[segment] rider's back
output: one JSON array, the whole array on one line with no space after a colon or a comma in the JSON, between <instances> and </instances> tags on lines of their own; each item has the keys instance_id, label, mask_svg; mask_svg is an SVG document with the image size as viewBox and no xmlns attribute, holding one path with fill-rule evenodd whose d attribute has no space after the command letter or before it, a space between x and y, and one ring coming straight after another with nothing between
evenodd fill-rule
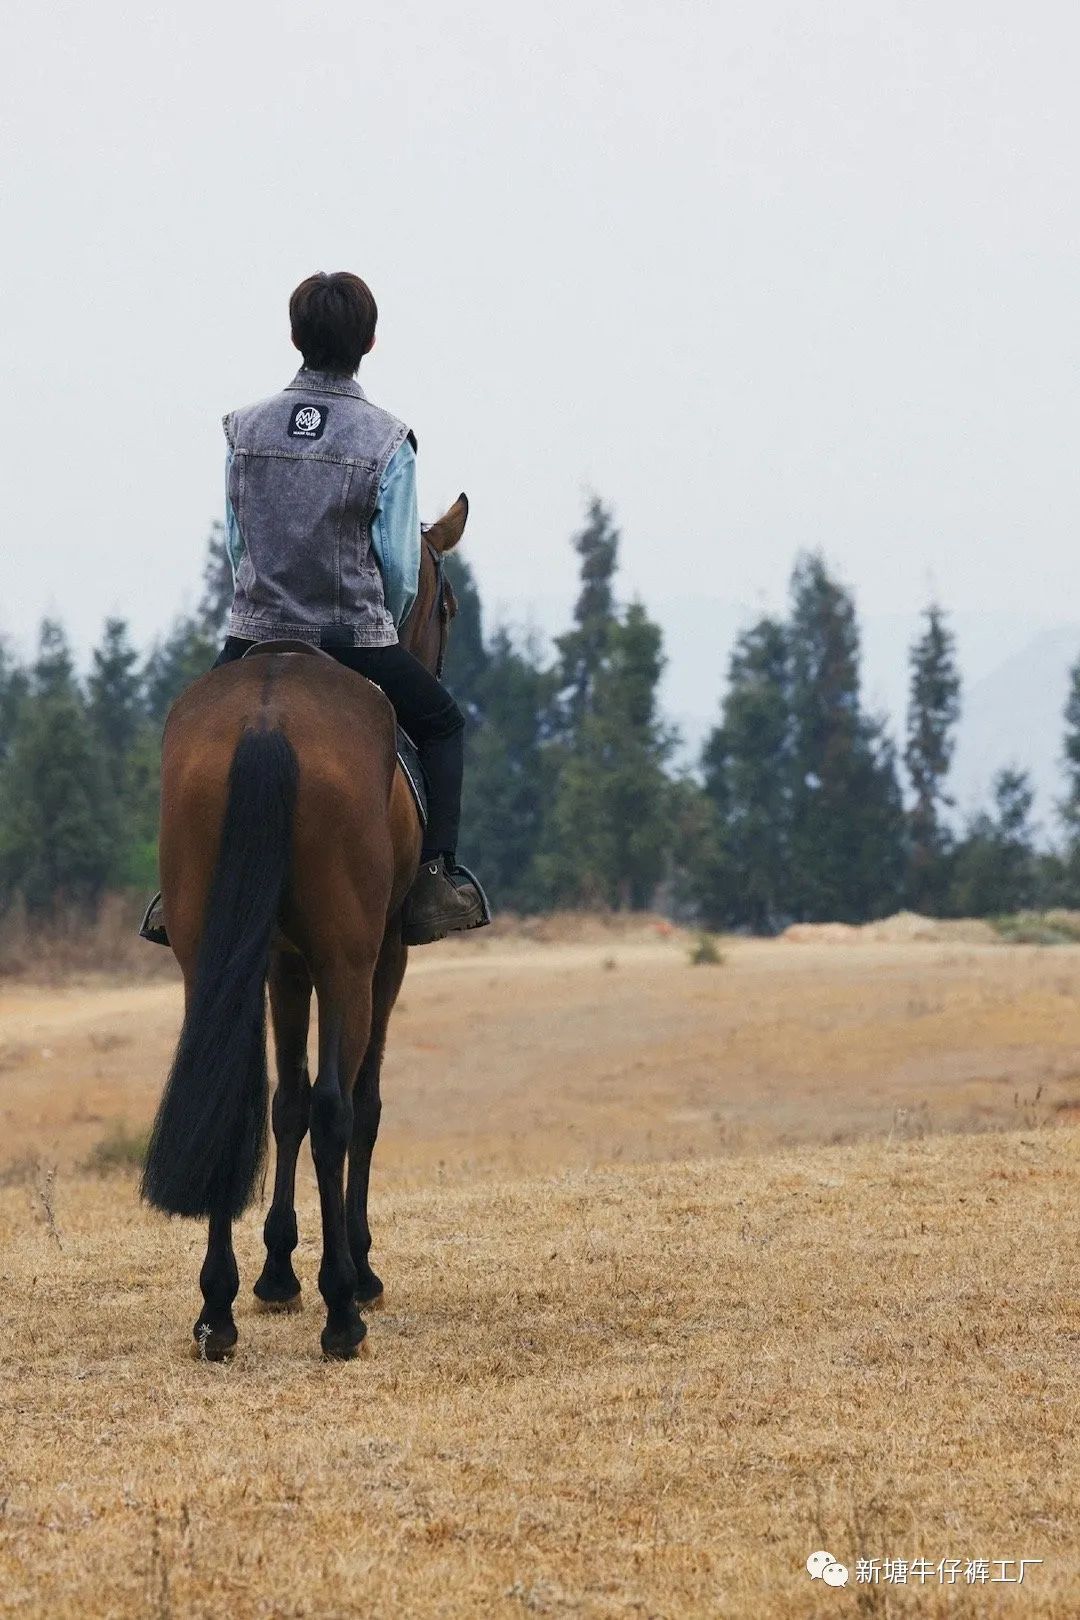
<instances>
[{"instance_id":1,"label":"rider's back","mask_svg":"<svg viewBox=\"0 0 1080 1620\"><path fill-rule=\"evenodd\" d=\"M371 527L386 466L410 433L405 424L369 401L355 379L304 368L281 393L230 413L223 419L229 447L228 492L242 544L237 570L230 634L252 641L291 636L327 647L375 647L392 645L398 637L371 542Z\"/></svg>"}]
</instances>

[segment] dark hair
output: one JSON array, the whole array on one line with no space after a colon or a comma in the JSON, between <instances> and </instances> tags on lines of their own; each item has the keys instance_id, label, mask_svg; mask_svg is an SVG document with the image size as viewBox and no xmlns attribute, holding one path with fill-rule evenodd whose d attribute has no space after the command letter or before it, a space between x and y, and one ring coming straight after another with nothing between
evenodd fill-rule
<instances>
[{"instance_id":1,"label":"dark hair","mask_svg":"<svg viewBox=\"0 0 1080 1620\"><path fill-rule=\"evenodd\" d=\"M341 271L329 274L322 271L306 279L294 290L288 303L293 340L301 352L305 366L315 370L352 375L358 368L374 337L378 312L374 297L365 282L353 274Z\"/></svg>"}]
</instances>

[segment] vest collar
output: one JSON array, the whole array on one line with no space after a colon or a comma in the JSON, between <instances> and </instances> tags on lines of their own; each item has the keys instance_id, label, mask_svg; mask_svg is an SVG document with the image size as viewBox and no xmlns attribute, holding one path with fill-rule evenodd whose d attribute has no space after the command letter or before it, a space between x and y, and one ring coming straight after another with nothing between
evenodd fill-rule
<instances>
[{"instance_id":1,"label":"vest collar","mask_svg":"<svg viewBox=\"0 0 1080 1620\"><path fill-rule=\"evenodd\" d=\"M302 367L284 391L312 392L317 393L343 395L366 400L367 396L359 383L353 378Z\"/></svg>"}]
</instances>

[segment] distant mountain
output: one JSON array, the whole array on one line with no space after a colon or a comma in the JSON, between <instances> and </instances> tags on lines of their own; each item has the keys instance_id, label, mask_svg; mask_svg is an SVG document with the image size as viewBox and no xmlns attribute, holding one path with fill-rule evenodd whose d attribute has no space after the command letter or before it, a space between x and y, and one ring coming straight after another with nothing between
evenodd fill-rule
<instances>
[{"instance_id":1,"label":"distant mountain","mask_svg":"<svg viewBox=\"0 0 1080 1620\"><path fill-rule=\"evenodd\" d=\"M1004 764L1015 764L1029 772L1037 794L1037 809L1043 840L1056 836L1054 808L1063 791L1061 764L1064 707L1070 668L1080 653L1080 627L1060 626L1044 631L1002 661L993 671L971 685L966 697L953 775L953 791L961 810L986 802L994 772Z\"/></svg>"}]
</instances>

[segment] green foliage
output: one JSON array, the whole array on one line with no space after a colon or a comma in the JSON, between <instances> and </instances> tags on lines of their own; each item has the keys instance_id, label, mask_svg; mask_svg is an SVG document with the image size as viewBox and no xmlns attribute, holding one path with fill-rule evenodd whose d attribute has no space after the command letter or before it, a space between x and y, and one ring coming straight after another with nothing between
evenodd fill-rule
<instances>
[{"instance_id":1,"label":"green foliage","mask_svg":"<svg viewBox=\"0 0 1080 1620\"><path fill-rule=\"evenodd\" d=\"M234 593L234 584L231 565L228 555L223 522L216 521L211 524L206 546L201 592L195 618L200 630L218 650L225 636Z\"/></svg>"},{"instance_id":2,"label":"green foliage","mask_svg":"<svg viewBox=\"0 0 1080 1620\"><path fill-rule=\"evenodd\" d=\"M126 621L110 617L106 622L101 643L92 654L92 666L87 685L88 715L106 756L114 790L120 796L124 791L125 763L143 719L142 685L138 653L131 643Z\"/></svg>"},{"instance_id":3,"label":"green foliage","mask_svg":"<svg viewBox=\"0 0 1080 1620\"><path fill-rule=\"evenodd\" d=\"M1062 762L1066 781L1066 792L1057 809L1066 840L1058 864L1055 899L1070 905L1080 904L1080 658L1070 670L1068 691L1064 711L1065 730Z\"/></svg>"},{"instance_id":4,"label":"green foliage","mask_svg":"<svg viewBox=\"0 0 1080 1620\"><path fill-rule=\"evenodd\" d=\"M920 910L996 917L1009 938L1071 937L1061 908L1080 904L1080 660L1073 672L1065 714L1068 791L1060 812L1069 837L1062 851L1036 852L1028 778L1016 769L998 773L992 807L973 818L957 841L948 828L946 783L960 706L954 642L940 607L929 607L911 653L910 702L904 752L912 803L903 805L894 748L882 725L861 707L859 635L853 600L819 555L799 558L786 619L762 618L735 641L719 721L703 750L700 777L671 773L674 736L659 712L657 694L664 663L660 631L639 601L623 607L616 598L619 535L611 510L594 497L572 542L581 570L572 626L555 643L554 656L502 628L486 631L478 588L467 563L454 554L446 565L458 604L445 675L468 717L462 852L500 906L530 911L552 905L667 906L704 927L772 932L795 919L863 921L895 909L905 894ZM161 723L177 694L212 665L225 630L233 583L219 525L211 531L198 606L176 620L142 665L122 619L108 619L82 686L61 627L47 620L33 666L24 670L0 642L0 903L36 917L63 916L73 906L92 912L106 887L149 889L155 884ZM711 961L712 937L703 933L694 960Z\"/></svg>"},{"instance_id":5,"label":"green foliage","mask_svg":"<svg viewBox=\"0 0 1080 1620\"><path fill-rule=\"evenodd\" d=\"M996 774L992 787L993 813L981 812L973 817L955 854L948 906L954 915L987 917L1022 911L1031 907L1036 901L1039 870L1034 848L1034 832L1030 818L1034 798L1027 773L1009 767Z\"/></svg>"},{"instance_id":6,"label":"green foliage","mask_svg":"<svg viewBox=\"0 0 1080 1620\"><path fill-rule=\"evenodd\" d=\"M733 897L740 877L729 857L724 820L713 798L688 774L672 782L670 802L672 852L669 897L675 915L713 927L742 927L745 921L739 914Z\"/></svg>"},{"instance_id":7,"label":"green foliage","mask_svg":"<svg viewBox=\"0 0 1080 1620\"><path fill-rule=\"evenodd\" d=\"M103 1176L120 1171L141 1170L145 1164L150 1134L149 1130L131 1130L124 1121L119 1121L94 1146L81 1168Z\"/></svg>"},{"instance_id":8,"label":"green foliage","mask_svg":"<svg viewBox=\"0 0 1080 1620\"><path fill-rule=\"evenodd\" d=\"M581 585L572 628L556 642L556 660L549 665L535 646L518 644L504 628L485 641L478 598L468 567L454 559L450 575L459 603L446 674L470 718L463 819L463 857L475 864L496 903L528 911L547 905L643 906L650 903L664 874L671 837L669 805L673 787L664 767L674 740L657 715L656 690L663 664L660 633L638 603L621 612L614 602L614 583L619 537L610 512L595 497L589 504L585 525L572 541L580 559Z\"/></svg>"},{"instance_id":9,"label":"green foliage","mask_svg":"<svg viewBox=\"0 0 1080 1620\"><path fill-rule=\"evenodd\" d=\"M0 766L9 753L17 723L20 709L28 688L28 678L25 671L16 663L5 643L0 640Z\"/></svg>"},{"instance_id":10,"label":"green foliage","mask_svg":"<svg viewBox=\"0 0 1080 1620\"><path fill-rule=\"evenodd\" d=\"M710 965L723 965L725 957L718 947L714 937L710 934L703 932L698 935L687 956L691 966Z\"/></svg>"},{"instance_id":11,"label":"green foliage","mask_svg":"<svg viewBox=\"0 0 1080 1620\"><path fill-rule=\"evenodd\" d=\"M1028 911L989 919L1004 941L1013 944L1055 945L1080 943L1080 912L1052 911Z\"/></svg>"},{"instance_id":12,"label":"green foliage","mask_svg":"<svg viewBox=\"0 0 1080 1620\"><path fill-rule=\"evenodd\" d=\"M572 737L584 722L593 704L595 685L608 653L608 641L616 618L613 585L618 560L619 532L614 524L612 513L597 496L589 500L586 522L571 542L580 559L580 586L572 628L557 640L561 695L560 713L566 735Z\"/></svg>"},{"instance_id":13,"label":"green foliage","mask_svg":"<svg viewBox=\"0 0 1080 1620\"><path fill-rule=\"evenodd\" d=\"M120 805L123 824L112 881L115 885L142 891L157 886L157 849L160 761L160 729L144 718L132 740L124 762L123 789Z\"/></svg>"},{"instance_id":14,"label":"green foliage","mask_svg":"<svg viewBox=\"0 0 1080 1620\"><path fill-rule=\"evenodd\" d=\"M1064 712L1065 728L1063 759L1066 774L1067 792L1059 810L1074 841L1080 836L1080 658L1070 669L1068 690Z\"/></svg>"},{"instance_id":15,"label":"green foliage","mask_svg":"<svg viewBox=\"0 0 1080 1620\"><path fill-rule=\"evenodd\" d=\"M609 621L602 651L584 687L573 686L572 725L552 755L558 772L554 798L544 828L537 869L542 889L553 904L648 907L663 874L671 835L671 785L664 768L675 739L658 716L656 692L663 665L661 632L639 603L632 603L623 616Z\"/></svg>"},{"instance_id":16,"label":"green foliage","mask_svg":"<svg viewBox=\"0 0 1080 1620\"><path fill-rule=\"evenodd\" d=\"M60 625L48 620L42 624L38 656L31 673L27 694L21 703L0 781L0 898L6 903L20 893L30 914L51 915L64 903L92 910L108 881L117 838L117 811L107 754L91 723L74 674L70 650Z\"/></svg>"},{"instance_id":17,"label":"green foliage","mask_svg":"<svg viewBox=\"0 0 1080 1620\"><path fill-rule=\"evenodd\" d=\"M523 911L536 910L540 900L534 861L551 787L551 759L543 744L545 717L552 697L553 681L533 649L518 649L505 629L495 633L474 684L463 799L463 858L476 866L495 904Z\"/></svg>"},{"instance_id":18,"label":"green foliage","mask_svg":"<svg viewBox=\"0 0 1080 1620\"><path fill-rule=\"evenodd\" d=\"M703 789L712 815L682 809L687 831L679 831L681 873L676 892L706 923L771 933L792 919L861 921L895 908L901 894L904 859L904 816L894 751L881 723L863 712L860 702L858 632L852 598L830 575L821 556L803 556L792 574L790 620L763 619L740 636L732 652L720 724L707 740L702 757Z\"/></svg>"},{"instance_id":19,"label":"green foliage","mask_svg":"<svg viewBox=\"0 0 1080 1620\"><path fill-rule=\"evenodd\" d=\"M75 674L72 656L62 628L50 620L43 624L37 658L29 671L21 670L0 645L0 911L19 898L31 916L58 916L71 905L91 915L107 887L151 888L156 882L160 723L179 690L210 667L219 647L233 588L220 524L211 533L197 612L178 621L142 667L124 620L109 619L92 657L84 691Z\"/></svg>"},{"instance_id":20,"label":"green foliage","mask_svg":"<svg viewBox=\"0 0 1080 1620\"><path fill-rule=\"evenodd\" d=\"M705 792L715 808L719 846L702 857L702 913L711 923L746 925L756 932L772 932L790 904L791 878L789 860L792 802L792 728L789 645L786 627L766 617L739 637L732 653L721 721L706 743L702 759Z\"/></svg>"},{"instance_id":21,"label":"green foliage","mask_svg":"<svg viewBox=\"0 0 1080 1620\"><path fill-rule=\"evenodd\" d=\"M149 717L160 727L163 723L171 705L183 690L211 667L221 644L209 634L194 615L177 619L164 639L156 643L147 662L145 677L146 704Z\"/></svg>"},{"instance_id":22,"label":"green foliage","mask_svg":"<svg viewBox=\"0 0 1080 1620\"><path fill-rule=\"evenodd\" d=\"M444 672L445 682L466 714L474 721L483 705L483 683L491 658L484 642L482 612L479 594L471 568L455 551L445 559L445 573L456 598L457 609L450 634Z\"/></svg>"},{"instance_id":23,"label":"green foliage","mask_svg":"<svg viewBox=\"0 0 1080 1620\"><path fill-rule=\"evenodd\" d=\"M953 804L944 786L955 748L955 732L960 713L960 682L955 653L955 639L938 604L926 608L924 629L911 649L911 672L905 762L915 798L908 816L909 840L907 891L909 906L925 914L939 914L946 900L952 839L942 813Z\"/></svg>"},{"instance_id":24,"label":"green foliage","mask_svg":"<svg viewBox=\"0 0 1080 1620\"><path fill-rule=\"evenodd\" d=\"M864 715L859 702L859 638L853 602L848 592L831 577L821 555L803 555L792 577L792 611L790 619L792 744L791 862L793 914L803 921L859 921L895 910L901 898L904 867L904 817L893 749L880 722Z\"/></svg>"},{"instance_id":25,"label":"green foliage","mask_svg":"<svg viewBox=\"0 0 1080 1620\"><path fill-rule=\"evenodd\" d=\"M203 572L202 592L195 613L178 617L165 637L152 649L145 671L145 696L147 716L160 726L174 701L184 689L213 665L225 636L233 586L222 524L216 523L211 526Z\"/></svg>"}]
</instances>

